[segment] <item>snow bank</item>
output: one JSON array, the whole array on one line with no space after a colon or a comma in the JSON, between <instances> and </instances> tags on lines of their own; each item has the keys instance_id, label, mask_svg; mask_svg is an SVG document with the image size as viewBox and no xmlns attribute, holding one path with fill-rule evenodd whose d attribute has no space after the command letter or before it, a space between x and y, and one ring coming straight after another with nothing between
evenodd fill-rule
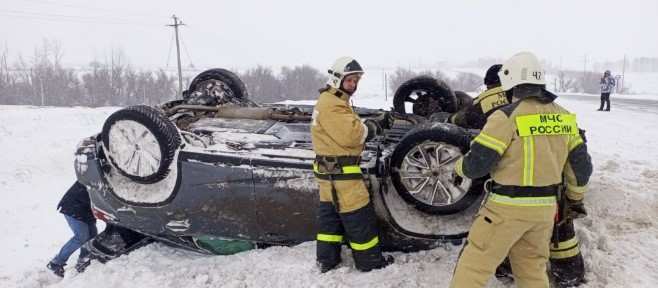
<instances>
[{"instance_id":1,"label":"snow bank","mask_svg":"<svg viewBox=\"0 0 658 288\"><path fill-rule=\"evenodd\" d=\"M45 265L71 234L62 216L54 210L58 200L74 179L73 154L75 145L83 138L99 131L105 118L117 108L41 108L22 106L0 106L0 182L0 218L0 231L4 232L0 238L0 287L280 287L447 287L460 248L451 246L411 254L393 253L397 263L380 271L362 273L355 271L349 252L344 252L344 262L337 270L320 275L314 266L315 244L311 242L294 247L275 247L245 252L230 256L204 256L158 244L153 244L104 265L93 263L87 272L79 275L69 266L63 281L45 271ZM587 265L589 283L584 287L655 287L658 282L658 228L655 222L658 217L658 150L657 109L643 111L622 107L609 112L596 112L589 101L559 99L561 104L577 114L582 127L586 129L595 169L586 201L591 216L576 222L577 234L580 238ZM380 108L391 107L380 97L357 97L354 104ZM493 279L487 287L508 287Z\"/></svg>"}]
</instances>

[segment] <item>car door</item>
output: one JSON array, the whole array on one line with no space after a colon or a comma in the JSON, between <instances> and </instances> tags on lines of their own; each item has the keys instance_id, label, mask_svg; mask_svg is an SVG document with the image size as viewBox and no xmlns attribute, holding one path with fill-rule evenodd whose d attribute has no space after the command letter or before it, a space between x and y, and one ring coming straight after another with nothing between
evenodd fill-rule
<instances>
[{"instance_id":1,"label":"car door","mask_svg":"<svg viewBox=\"0 0 658 288\"><path fill-rule=\"evenodd\" d=\"M268 157L269 159L258 158L252 159L254 182L254 199L261 231L261 238L267 242L272 242L286 244L294 244L314 240L316 231L316 209L319 199L318 188L313 175L311 159L298 158L288 155Z\"/></svg>"},{"instance_id":2,"label":"car door","mask_svg":"<svg viewBox=\"0 0 658 288\"><path fill-rule=\"evenodd\" d=\"M234 239L257 240L261 233L257 219L254 198L253 181L249 157L244 157L236 155L207 154L186 152L182 154L180 163L182 173L177 194L171 204L166 207L166 216L168 220L164 229L174 233L197 236L210 236Z\"/></svg>"}]
</instances>

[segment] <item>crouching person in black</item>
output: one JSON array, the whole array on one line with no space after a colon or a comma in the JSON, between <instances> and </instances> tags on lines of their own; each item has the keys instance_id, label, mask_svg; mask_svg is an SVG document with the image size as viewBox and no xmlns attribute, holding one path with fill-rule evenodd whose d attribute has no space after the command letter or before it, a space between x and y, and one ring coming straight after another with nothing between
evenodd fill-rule
<instances>
[{"instance_id":1,"label":"crouching person in black","mask_svg":"<svg viewBox=\"0 0 658 288\"><path fill-rule=\"evenodd\" d=\"M85 186L76 181L68 190L60 201L57 208L64 216L74 235L71 239L66 242L57 255L47 264L47 268L54 272L58 277L64 277L64 268L69 258L76 250L80 249L80 254L76 268L80 272L86 267L88 252L86 249L81 249L83 244L97 235L96 221L91 211L89 195Z\"/></svg>"}]
</instances>

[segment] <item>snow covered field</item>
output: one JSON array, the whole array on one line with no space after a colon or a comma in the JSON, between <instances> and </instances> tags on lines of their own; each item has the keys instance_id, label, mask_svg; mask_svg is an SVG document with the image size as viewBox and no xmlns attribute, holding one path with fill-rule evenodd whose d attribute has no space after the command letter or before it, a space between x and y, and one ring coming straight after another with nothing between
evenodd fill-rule
<instances>
[{"instance_id":1,"label":"snow covered field","mask_svg":"<svg viewBox=\"0 0 658 288\"><path fill-rule=\"evenodd\" d=\"M460 247L449 247L409 254L393 253L396 258L395 264L385 269L364 274L356 271L349 256L344 254L344 263L337 270L320 275L314 266L315 242L310 242L291 248L279 247L250 251L230 256L204 256L158 244L153 244L103 265L94 262L84 274L78 274L70 266L64 279L60 280L45 269L45 265L71 234L62 215L54 210L61 196L74 180L73 151L79 140L100 130L104 119L117 108L41 108L21 106L0 106L0 218L0 287L292 287L447 287ZM595 168L586 202L591 216L575 223L586 261L589 283L584 287L658 287L658 224L658 148L658 109L629 109L625 106L615 108L613 99L613 112L598 112L593 102L565 97L557 101L577 114L580 125L586 129ZM354 101L356 105L381 108L392 105L374 97L358 98ZM488 287L508 287L493 279Z\"/></svg>"}]
</instances>

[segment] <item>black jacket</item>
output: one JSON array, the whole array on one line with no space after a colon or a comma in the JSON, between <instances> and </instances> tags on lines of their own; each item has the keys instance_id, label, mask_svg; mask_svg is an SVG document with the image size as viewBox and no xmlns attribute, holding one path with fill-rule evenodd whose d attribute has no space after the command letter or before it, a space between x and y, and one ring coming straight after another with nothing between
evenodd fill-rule
<instances>
[{"instance_id":1,"label":"black jacket","mask_svg":"<svg viewBox=\"0 0 658 288\"><path fill-rule=\"evenodd\" d=\"M81 221L88 223L95 223L95 219L91 211L89 195L85 186L76 181L68 190L60 201L57 208L60 212Z\"/></svg>"}]
</instances>

